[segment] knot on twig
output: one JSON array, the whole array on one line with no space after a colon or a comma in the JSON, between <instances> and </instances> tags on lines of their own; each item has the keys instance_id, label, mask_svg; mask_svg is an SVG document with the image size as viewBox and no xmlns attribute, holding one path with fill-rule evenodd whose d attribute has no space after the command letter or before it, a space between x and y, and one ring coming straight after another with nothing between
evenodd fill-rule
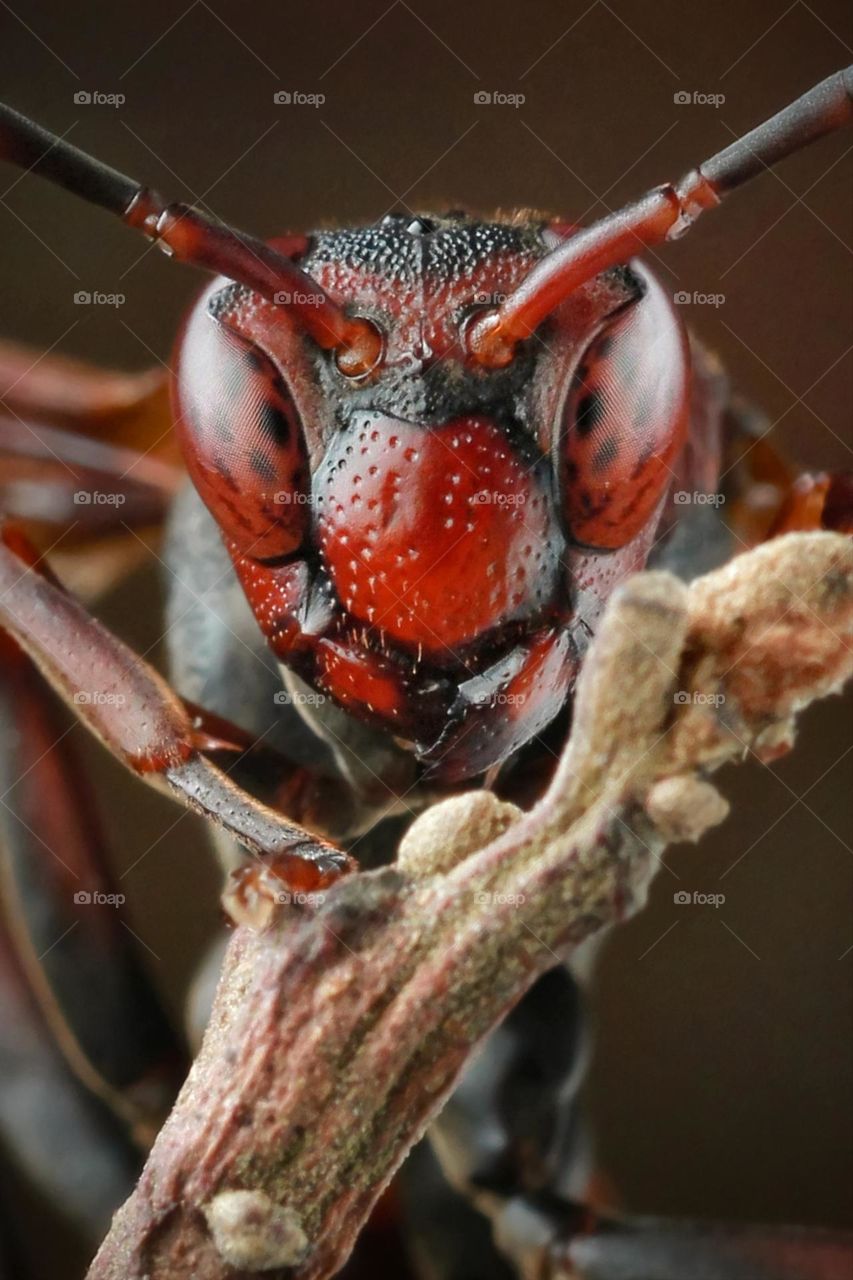
<instances>
[{"instance_id":1,"label":"knot on twig","mask_svg":"<svg viewBox=\"0 0 853 1280\"><path fill-rule=\"evenodd\" d=\"M516 805L500 801L492 792L474 791L452 797L430 807L415 820L400 844L397 862L398 869L418 878L449 871L471 853L493 841L521 817L522 812Z\"/></svg>"},{"instance_id":2,"label":"knot on twig","mask_svg":"<svg viewBox=\"0 0 853 1280\"><path fill-rule=\"evenodd\" d=\"M265 1193L255 1190L228 1190L219 1193L203 1210L217 1251L228 1266L250 1271L263 1272L297 1264L305 1255L309 1244L299 1216L293 1209L275 1204Z\"/></svg>"},{"instance_id":3,"label":"knot on twig","mask_svg":"<svg viewBox=\"0 0 853 1280\"><path fill-rule=\"evenodd\" d=\"M647 796L645 807L647 815L663 838L668 841L697 841L705 831L723 821L729 812L729 804L710 782L688 776L673 776L662 780L653 785Z\"/></svg>"}]
</instances>

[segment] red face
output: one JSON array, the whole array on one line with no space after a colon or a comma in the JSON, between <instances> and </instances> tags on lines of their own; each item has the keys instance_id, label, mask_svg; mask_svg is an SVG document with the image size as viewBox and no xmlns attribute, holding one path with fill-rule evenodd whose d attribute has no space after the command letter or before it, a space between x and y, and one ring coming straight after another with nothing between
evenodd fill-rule
<instances>
[{"instance_id":1,"label":"red face","mask_svg":"<svg viewBox=\"0 0 853 1280\"><path fill-rule=\"evenodd\" d=\"M376 368L356 378L303 335L289 313L228 282L215 281L190 315L177 356L176 415L190 474L220 527L257 620L280 659L336 703L408 744L436 779L457 780L479 774L537 735L563 706L602 604L617 581L644 564L688 427L688 370L683 330L657 283L639 267L614 271L577 291L519 351L506 369L477 369L466 356L461 336L470 317L512 290L560 234L536 224L485 224L454 216L431 220L391 216L376 227L318 234L310 242L287 242L289 253L308 249L301 263L332 297L371 319L384 338Z\"/></svg>"}]
</instances>

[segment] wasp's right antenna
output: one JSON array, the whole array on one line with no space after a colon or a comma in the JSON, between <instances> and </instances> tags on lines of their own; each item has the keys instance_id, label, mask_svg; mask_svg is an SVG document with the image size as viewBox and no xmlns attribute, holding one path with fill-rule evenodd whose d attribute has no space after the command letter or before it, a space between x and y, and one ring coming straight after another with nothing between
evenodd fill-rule
<instances>
[{"instance_id":1,"label":"wasp's right antenna","mask_svg":"<svg viewBox=\"0 0 853 1280\"><path fill-rule=\"evenodd\" d=\"M469 355L481 365L497 367L510 363L517 343L532 334L541 322L581 284L650 247L685 233L705 209L715 207L725 195L787 156L853 119L853 66L826 79L783 110L684 176L677 184L658 187L631 204L572 236L540 261L501 305L475 316L465 331Z\"/></svg>"}]
</instances>

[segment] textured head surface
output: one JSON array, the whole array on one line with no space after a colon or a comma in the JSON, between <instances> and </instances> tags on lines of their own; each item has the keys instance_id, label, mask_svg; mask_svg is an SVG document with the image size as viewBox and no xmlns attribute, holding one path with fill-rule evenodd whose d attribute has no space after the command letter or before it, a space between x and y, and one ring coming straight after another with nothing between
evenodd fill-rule
<instances>
[{"instance_id":1,"label":"textured head surface","mask_svg":"<svg viewBox=\"0 0 853 1280\"><path fill-rule=\"evenodd\" d=\"M684 432L686 385L679 324L649 275L634 267L609 272L576 291L503 369L485 369L468 360L462 335L471 316L501 301L568 229L538 221L484 221L452 212L441 216L389 214L374 226L319 232L301 243L300 261L320 289L375 324L384 342L380 365L366 377L347 377L334 356L305 340L291 314L232 284L215 282L191 315L179 354L177 402L191 475L220 524L256 617L278 655L322 694L369 722L389 730L443 779L475 775L505 757L545 727L565 701L600 600L617 580L642 563L655 528L670 462Z\"/></svg>"}]
</instances>

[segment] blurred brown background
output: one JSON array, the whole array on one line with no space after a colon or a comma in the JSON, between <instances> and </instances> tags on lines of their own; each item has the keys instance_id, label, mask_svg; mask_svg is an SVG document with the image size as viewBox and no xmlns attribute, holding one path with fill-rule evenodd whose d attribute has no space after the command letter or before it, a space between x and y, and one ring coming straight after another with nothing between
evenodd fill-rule
<instances>
[{"instance_id":1,"label":"blurred brown background","mask_svg":"<svg viewBox=\"0 0 853 1280\"><path fill-rule=\"evenodd\" d=\"M263 234L376 218L392 207L531 207L590 218L699 161L850 60L853 30L846 0L687 6L674 0L516 4L493 0L303 5L214 3L74 6L52 0L0 9L0 84L6 101L118 167L183 200L204 200L227 220ZM836 700L806 715L796 755L770 770L753 763L723 781L734 815L698 848L672 851L646 911L608 943L597 984L599 1043L591 1089L607 1164L631 1205L647 1210L831 1223L850 1221L853 1105L851 901L850 704ZM734 198L686 239L660 252L662 276L674 290L725 295L722 306L690 305L689 321L724 360L737 386L778 421L778 437L807 467L850 465L851 171L849 135L828 138ZM35 180L3 171L0 329L3 335L121 367L167 361L180 317L200 283L102 214ZM178 812L132 783L91 747L111 800L108 819L126 865L134 926L152 951L144 957L175 1008L216 915L216 878L191 817L160 839ZM161 634L155 586L136 581L109 603L110 623L145 648ZM127 300L118 310L74 305L77 289L122 292ZM725 893L724 907L676 906L674 891ZM275 104L280 91L326 95L322 106ZM483 91L525 95L522 106L475 104ZM80 92L126 95L120 107L74 103ZM725 94L719 106L692 100L692 94Z\"/></svg>"}]
</instances>

